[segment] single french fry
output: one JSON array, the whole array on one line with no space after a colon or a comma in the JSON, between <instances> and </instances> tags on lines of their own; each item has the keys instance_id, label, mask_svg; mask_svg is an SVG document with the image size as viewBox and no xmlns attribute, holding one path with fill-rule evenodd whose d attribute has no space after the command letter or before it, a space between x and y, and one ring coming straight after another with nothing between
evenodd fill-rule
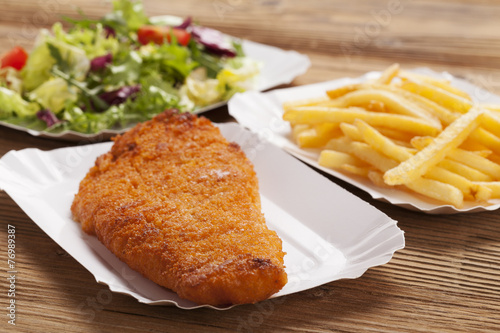
<instances>
[{"instance_id":1,"label":"single french fry","mask_svg":"<svg viewBox=\"0 0 500 333\"><path fill-rule=\"evenodd\" d=\"M287 110L283 115L283 119L292 123L319 124L317 123L328 122L338 123L345 122L351 123L357 118L361 119L373 126L379 126L394 129L400 129L404 128L406 131L415 135L427 135L434 136L439 133L440 129L425 120L404 115L387 113L371 112L358 107L342 108L318 107L298 107Z\"/></svg>"},{"instance_id":2,"label":"single french fry","mask_svg":"<svg viewBox=\"0 0 500 333\"><path fill-rule=\"evenodd\" d=\"M482 185L483 184L474 184L478 186L477 187L476 193L474 193L474 198L476 201L485 202L492 198L493 198L493 191L490 187Z\"/></svg>"},{"instance_id":3,"label":"single french fry","mask_svg":"<svg viewBox=\"0 0 500 333\"><path fill-rule=\"evenodd\" d=\"M367 167L368 165L364 162L357 158L349 154L342 152L331 150L326 149L321 151L318 161L319 165L329 168L339 168L343 165L346 164L358 167Z\"/></svg>"},{"instance_id":4,"label":"single french fry","mask_svg":"<svg viewBox=\"0 0 500 333\"><path fill-rule=\"evenodd\" d=\"M304 106L308 106L317 105L330 100L327 96L320 96L322 97L311 98L292 101L288 101L283 103L283 109L286 110L293 107Z\"/></svg>"},{"instance_id":5,"label":"single french fry","mask_svg":"<svg viewBox=\"0 0 500 333\"><path fill-rule=\"evenodd\" d=\"M386 106L382 101L372 100L368 103L366 104L358 105L364 107L366 110L376 112L381 112L385 113L389 112L388 108Z\"/></svg>"},{"instance_id":6,"label":"single french fry","mask_svg":"<svg viewBox=\"0 0 500 333\"><path fill-rule=\"evenodd\" d=\"M341 123L339 126L344 135L354 141L363 141L363 138L360 132L357 127L352 124L348 123Z\"/></svg>"},{"instance_id":7,"label":"single french fry","mask_svg":"<svg viewBox=\"0 0 500 333\"><path fill-rule=\"evenodd\" d=\"M341 136L342 134L338 123L321 123L314 126L319 135L323 135L330 136L330 138L337 137Z\"/></svg>"},{"instance_id":8,"label":"single french fry","mask_svg":"<svg viewBox=\"0 0 500 333\"><path fill-rule=\"evenodd\" d=\"M500 138L489 131L481 127L479 127L470 134L470 139L480 144L481 144L494 152L498 154L500 154Z\"/></svg>"},{"instance_id":9,"label":"single french fry","mask_svg":"<svg viewBox=\"0 0 500 333\"><path fill-rule=\"evenodd\" d=\"M452 149L458 146L468 137L471 132L479 126L483 110L478 108L474 108L467 113L463 115L443 130L433 141L433 142L407 160L403 162L396 167L386 172L384 176L385 182L390 185L406 184L426 173L429 168L444 159L447 153Z\"/></svg>"},{"instance_id":10,"label":"single french fry","mask_svg":"<svg viewBox=\"0 0 500 333\"><path fill-rule=\"evenodd\" d=\"M495 112L500 112L500 104L481 104L481 108L482 107Z\"/></svg>"},{"instance_id":11,"label":"single french fry","mask_svg":"<svg viewBox=\"0 0 500 333\"><path fill-rule=\"evenodd\" d=\"M421 178L416 181L406 186L408 189L428 197L459 207L463 205L463 201L464 195L459 194L456 188L451 185L434 180ZM372 170L368 172L368 177L376 186L384 188L394 188L394 186L390 186L385 183L383 179L383 174L380 172ZM481 186L475 185L477 187ZM476 197L470 196L472 198Z\"/></svg>"},{"instance_id":12,"label":"single french fry","mask_svg":"<svg viewBox=\"0 0 500 333\"><path fill-rule=\"evenodd\" d=\"M471 96L467 93L459 89L454 87L448 82L445 82L435 81L430 83L437 87L447 91L453 94L461 97L466 99L470 101L472 101L472 100Z\"/></svg>"},{"instance_id":13,"label":"single french fry","mask_svg":"<svg viewBox=\"0 0 500 333\"><path fill-rule=\"evenodd\" d=\"M482 144L473 139L472 140L470 136L458 147L460 148L471 151L484 151L489 150L491 153L492 151Z\"/></svg>"},{"instance_id":14,"label":"single french fry","mask_svg":"<svg viewBox=\"0 0 500 333\"><path fill-rule=\"evenodd\" d=\"M299 147L304 148L318 148L323 146L328 140L329 139L322 140L323 138L319 136L315 128L311 128L304 131L302 131L297 135L296 140L297 143Z\"/></svg>"},{"instance_id":15,"label":"single french fry","mask_svg":"<svg viewBox=\"0 0 500 333\"><path fill-rule=\"evenodd\" d=\"M346 153L351 153L352 150L351 147L352 140L349 138L344 136L339 138L334 138L328 141L324 148L325 149L333 150Z\"/></svg>"},{"instance_id":16,"label":"single french fry","mask_svg":"<svg viewBox=\"0 0 500 333\"><path fill-rule=\"evenodd\" d=\"M412 138L410 142L412 146L416 148L417 150L421 150L428 146L429 145L434 141L434 138L429 136L416 136Z\"/></svg>"},{"instance_id":17,"label":"single french fry","mask_svg":"<svg viewBox=\"0 0 500 333\"><path fill-rule=\"evenodd\" d=\"M373 148L377 151L399 162L404 161L414 155L411 152L405 148L397 145L389 139L383 135L371 126L366 123L362 120L356 119L354 125L356 126L365 142L369 144Z\"/></svg>"},{"instance_id":18,"label":"single french fry","mask_svg":"<svg viewBox=\"0 0 500 333\"><path fill-rule=\"evenodd\" d=\"M461 154L463 151L466 154L471 153L478 156L486 158L492 154L492 151L483 146L472 141L465 140L464 143L457 148L452 149L451 151L454 151L455 154ZM420 136L415 136L410 142L412 146L419 150L421 150L433 142L434 138L427 136L424 137ZM467 141L469 144L464 145Z\"/></svg>"},{"instance_id":19,"label":"single french fry","mask_svg":"<svg viewBox=\"0 0 500 333\"><path fill-rule=\"evenodd\" d=\"M495 114L499 116L500 116L500 104L483 104L480 106L488 110L493 112Z\"/></svg>"},{"instance_id":20,"label":"single french fry","mask_svg":"<svg viewBox=\"0 0 500 333\"><path fill-rule=\"evenodd\" d=\"M441 121L441 124L448 125L459 117L460 113L454 112L440 105L435 102L413 92L405 90L394 85L380 85L375 87L378 89L382 89L390 91L394 93L402 96L423 108L432 114Z\"/></svg>"},{"instance_id":21,"label":"single french fry","mask_svg":"<svg viewBox=\"0 0 500 333\"><path fill-rule=\"evenodd\" d=\"M361 176L364 177L368 177L368 175L371 169L371 167L367 166L356 166L348 164L342 164L339 169L342 170L346 171L355 175Z\"/></svg>"},{"instance_id":22,"label":"single french fry","mask_svg":"<svg viewBox=\"0 0 500 333\"><path fill-rule=\"evenodd\" d=\"M342 107L359 106L367 105L375 100L384 104L386 109L390 110L390 112L414 117L426 120L440 131L442 128L441 123L438 118L431 113L422 108L416 104L396 94L389 91L378 89L361 89L349 93L338 99L343 103Z\"/></svg>"},{"instance_id":23,"label":"single french fry","mask_svg":"<svg viewBox=\"0 0 500 333\"><path fill-rule=\"evenodd\" d=\"M330 139L343 135L339 128L339 125L335 123L321 123L323 124L318 124L313 127L298 134L296 138L296 142L298 143L299 147L306 148L320 148L324 146Z\"/></svg>"},{"instance_id":24,"label":"single french fry","mask_svg":"<svg viewBox=\"0 0 500 333\"><path fill-rule=\"evenodd\" d=\"M379 171L374 170L370 170L367 175L368 179L370 179L374 185L378 186L376 187L387 188L395 188L392 186L390 186L385 183L383 179L383 173L382 173Z\"/></svg>"},{"instance_id":25,"label":"single french fry","mask_svg":"<svg viewBox=\"0 0 500 333\"><path fill-rule=\"evenodd\" d=\"M410 141L414 136L413 134L405 132L404 129L396 129L386 128L378 126L376 127L374 126L375 129L383 135L389 138L395 142L399 142L398 144L406 146L404 147L409 147L409 143Z\"/></svg>"},{"instance_id":26,"label":"single french fry","mask_svg":"<svg viewBox=\"0 0 500 333\"><path fill-rule=\"evenodd\" d=\"M496 199L500 198L500 181L495 181L493 182L475 182L475 184L488 188L490 191L491 189L491 198L495 198Z\"/></svg>"},{"instance_id":27,"label":"single french fry","mask_svg":"<svg viewBox=\"0 0 500 333\"><path fill-rule=\"evenodd\" d=\"M458 162L447 159L443 160L436 165L462 176L467 179L471 181L485 181L485 182L494 180L490 176L483 173L475 169Z\"/></svg>"},{"instance_id":28,"label":"single french fry","mask_svg":"<svg viewBox=\"0 0 500 333\"><path fill-rule=\"evenodd\" d=\"M419 177L404 185L410 189L427 197L435 199L443 202L448 203L458 208L462 207L464 199L463 193L459 189L452 185L431 179Z\"/></svg>"},{"instance_id":29,"label":"single french fry","mask_svg":"<svg viewBox=\"0 0 500 333\"><path fill-rule=\"evenodd\" d=\"M409 79L418 80L430 83L436 82L443 83L449 83L449 80L448 80L444 78L435 78L425 74L419 73L414 72L406 70L400 70L398 74L399 77L402 78Z\"/></svg>"},{"instance_id":30,"label":"single french fry","mask_svg":"<svg viewBox=\"0 0 500 333\"><path fill-rule=\"evenodd\" d=\"M425 178L432 179L445 183L452 185L461 190L465 198L469 199L476 200L476 196L479 195L481 201L488 200L487 195L489 191L486 191L476 184L466 178L448 170L437 166L433 166L424 176Z\"/></svg>"},{"instance_id":31,"label":"single french fry","mask_svg":"<svg viewBox=\"0 0 500 333\"><path fill-rule=\"evenodd\" d=\"M470 100L472 100L469 94L459 89L454 87L450 84L449 80L443 79L437 79L429 76L416 73L412 72L402 71L399 74L400 77L410 79L423 81L428 83L436 87L440 88L449 92L453 94L464 98Z\"/></svg>"},{"instance_id":32,"label":"single french fry","mask_svg":"<svg viewBox=\"0 0 500 333\"><path fill-rule=\"evenodd\" d=\"M488 175L495 180L500 180L500 165L497 164L484 157L469 151L467 151L457 148L456 148L449 151L447 155L448 158L457 162L459 162L470 167L480 171Z\"/></svg>"},{"instance_id":33,"label":"single french fry","mask_svg":"<svg viewBox=\"0 0 500 333\"><path fill-rule=\"evenodd\" d=\"M333 89L327 90L326 92L327 96L331 99L335 99L340 97L348 93L356 90L360 88L362 84L350 84L348 85L343 86Z\"/></svg>"},{"instance_id":34,"label":"single french fry","mask_svg":"<svg viewBox=\"0 0 500 333\"><path fill-rule=\"evenodd\" d=\"M306 124L313 125L327 122L332 123L351 122L355 119L357 114L367 113L364 109L357 107L346 108L316 107L293 107L286 110L283 114L282 119L293 124Z\"/></svg>"},{"instance_id":35,"label":"single french fry","mask_svg":"<svg viewBox=\"0 0 500 333\"><path fill-rule=\"evenodd\" d=\"M500 165L500 155L496 154L490 154L488 157L489 160L495 163Z\"/></svg>"},{"instance_id":36,"label":"single french fry","mask_svg":"<svg viewBox=\"0 0 500 333\"><path fill-rule=\"evenodd\" d=\"M316 106L327 107L343 107L344 104L343 104L341 100L337 99L329 99L329 100L316 104ZM311 106L313 106L312 104Z\"/></svg>"},{"instance_id":37,"label":"single french fry","mask_svg":"<svg viewBox=\"0 0 500 333\"><path fill-rule=\"evenodd\" d=\"M295 142L297 142L297 139L299 134L312 128L312 125L306 124L296 124L292 125L292 137Z\"/></svg>"},{"instance_id":38,"label":"single french fry","mask_svg":"<svg viewBox=\"0 0 500 333\"><path fill-rule=\"evenodd\" d=\"M351 145L352 149L352 153L361 160L373 166L377 169L384 172L387 170L391 169L398 165L398 162L378 152L368 145L368 144L360 142L352 142Z\"/></svg>"},{"instance_id":39,"label":"single french fry","mask_svg":"<svg viewBox=\"0 0 500 333\"><path fill-rule=\"evenodd\" d=\"M394 63L385 70L383 71L381 75L375 82L379 84L389 84L392 80L392 79L398 75L400 69L400 65L398 63Z\"/></svg>"},{"instance_id":40,"label":"single french fry","mask_svg":"<svg viewBox=\"0 0 500 333\"><path fill-rule=\"evenodd\" d=\"M445 107L454 112L465 113L469 111L473 107L473 103L469 100L463 97L453 94L448 91L425 82L414 80L408 80L401 83L401 88L420 95L431 100L444 107Z\"/></svg>"},{"instance_id":41,"label":"single french fry","mask_svg":"<svg viewBox=\"0 0 500 333\"><path fill-rule=\"evenodd\" d=\"M492 133L500 133L500 116L490 111L486 111L483 116L482 122L481 126L486 130Z\"/></svg>"},{"instance_id":42,"label":"single french fry","mask_svg":"<svg viewBox=\"0 0 500 333\"><path fill-rule=\"evenodd\" d=\"M468 151L476 155L484 158L488 158L493 152L490 150L487 149L483 150L470 150ZM459 148L456 149L459 149L463 150L467 151L468 150L459 147Z\"/></svg>"}]
</instances>

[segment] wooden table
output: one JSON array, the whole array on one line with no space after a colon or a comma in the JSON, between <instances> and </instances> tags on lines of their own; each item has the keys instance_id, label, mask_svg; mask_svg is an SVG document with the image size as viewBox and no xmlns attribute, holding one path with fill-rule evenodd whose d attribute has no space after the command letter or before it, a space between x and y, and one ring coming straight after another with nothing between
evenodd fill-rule
<instances>
[{"instance_id":1,"label":"wooden table","mask_svg":"<svg viewBox=\"0 0 500 333\"><path fill-rule=\"evenodd\" d=\"M186 311L174 307L145 305L128 296L110 293L107 287L96 283L92 275L48 237L4 192L0 192L0 247L1 267L0 300L2 315L1 331L40 332L284 332L500 332L500 214L496 212L443 216L418 213L373 200L365 193L331 177L337 183L398 221L401 229L405 231L406 247L398 252L388 264L370 269L359 279L337 281L303 292L286 296L278 302L268 301L253 305L239 306L227 311L204 309ZM207 1L195 0L172 1L144 0L147 14L191 15L203 24L237 36L287 49L294 49L309 56L312 62L310 70L295 80L292 85L301 85L349 76L356 76L371 70L380 70L396 61L406 68L424 66L463 77L493 93L500 93L500 4L494 1L452 0L427 1L393 0L380 1L216 0ZM48 27L63 15L74 15L78 6L90 17L99 17L110 10L110 4L95 0L24 0L18 1L0 0L0 52L19 44L30 48L38 29ZM7 224L16 226L17 265L16 294L17 315L15 327L7 324ZM70 145L64 142L38 138L3 127L0 131L0 156L12 149L35 147L45 150ZM215 121L229 120L226 108L222 108L205 114Z\"/></svg>"}]
</instances>

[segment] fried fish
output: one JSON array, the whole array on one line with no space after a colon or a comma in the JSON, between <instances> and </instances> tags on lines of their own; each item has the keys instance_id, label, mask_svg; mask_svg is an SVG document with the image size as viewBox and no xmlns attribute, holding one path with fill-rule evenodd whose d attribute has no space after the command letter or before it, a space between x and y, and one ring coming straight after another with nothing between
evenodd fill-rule
<instances>
[{"instance_id":1,"label":"fried fish","mask_svg":"<svg viewBox=\"0 0 500 333\"><path fill-rule=\"evenodd\" d=\"M261 209L257 178L253 166L237 144L228 142L208 119L189 114L166 111L151 120L138 125L124 134L115 138L111 150L98 158L80 185L71 207L74 219L79 222L85 232L95 235L113 253L132 268L158 284L174 291L181 297L198 303L218 306L234 304L253 303L266 299L281 289L287 282L283 258L282 242L276 233L267 227Z\"/></svg>"}]
</instances>

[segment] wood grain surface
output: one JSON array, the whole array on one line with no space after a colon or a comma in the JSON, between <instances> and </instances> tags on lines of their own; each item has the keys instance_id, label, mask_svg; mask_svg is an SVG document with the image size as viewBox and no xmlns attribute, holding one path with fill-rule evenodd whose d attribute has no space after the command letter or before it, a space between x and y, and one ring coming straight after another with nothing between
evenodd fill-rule
<instances>
[{"instance_id":1,"label":"wood grain surface","mask_svg":"<svg viewBox=\"0 0 500 333\"><path fill-rule=\"evenodd\" d=\"M500 212L451 215L431 215L410 211L371 199L367 194L339 180L328 178L397 220L405 233L406 247L398 252L388 264L370 269L359 279L336 281L302 292L252 305L239 306L227 311L203 309L185 311L174 307L145 305L128 296L109 292L108 287L98 284L90 273L46 235L4 192L0 192L0 246L1 270L0 296L1 332L28 332L500 332ZM313 63L310 70L290 85L300 85L362 74L372 70L381 70L396 61L406 68L425 66L437 71L448 71L494 93L500 94L500 1L448 0L430 1L408 0L365 1L231 0L189 0L175 1L143 0L148 15L168 14L193 17L200 23L233 35L286 49L293 49L308 55ZM111 3L94 0L0 0L0 53L18 44L30 48L39 29L48 27L63 16L74 16L78 7L93 19L110 11ZM0 128L0 156L13 149L35 147L45 150L72 145L72 143L37 138L11 129ZM7 245L8 223L16 227L16 327L7 323L8 290ZM214 121L230 121L227 109L221 108L205 114Z\"/></svg>"}]
</instances>

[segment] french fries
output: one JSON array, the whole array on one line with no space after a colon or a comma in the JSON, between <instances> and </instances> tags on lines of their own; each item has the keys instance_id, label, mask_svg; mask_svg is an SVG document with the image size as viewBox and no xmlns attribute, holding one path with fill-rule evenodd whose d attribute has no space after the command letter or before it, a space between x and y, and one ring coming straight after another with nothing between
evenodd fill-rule
<instances>
[{"instance_id":1,"label":"french fries","mask_svg":"<svg viewBox=\"0 0 500 333\"><path fill-rule=\"evenodd\" d=\"M406 90L420 95L431 100L444 107L453 110L463 113L468 112L473 105L473 102L461 96L456 95L447 90L441 88L431 84L431 83L414 80L409 80L404 82L401 86L401 88Z\"/></svg>"},{"instance_id":2,"label":"french fries","mask_svg":"<svg viewBox=\"0 0 500 333\"><path fill-rule=\"evenodd\" d=\"M446 204L461 208L466 200L487 203L488 199L500 199L500 105L476 105L468 94L451 85L448 81L404 71L397 63L385 70L379 78L371 81L343 86L324 92L316 98L299 101L288 101L283 105L284 111L283 118L292 125L294 141L302 148L319 148L318 165L370 180L376 186L417 193L432 202Z\"/></svg>"},{"instance_id":3,"label":"french fries","mask_svg":"<svg viewBox=\"0 0 500 333\"><path fill-rule=\"evenodd\" d=\"M470 111L459 118L447 127L435 138L431 144L427 146L409 159L403 162L396 167L388 171L384 175L384 179L387 184L392 185L398 185L407 183L425 174L428 169L442 160L450 150L459 146L480 123L481 116L484 109L476 108Z\"/></svg>"},{"instance_id":4,"label":"french fries","mask_svg":"<svg viewBox=\"0 0 500 333\"><path fill-rule=\"evenodd\" d=\"M404 100L396 94L390 91L379 89L363 89L361 90L353 91L339 98L340 106L344 106L347 107L351 105L369 105L374 101L385 106L385 109L393 113L411 116L418 118L427 119L430 123L434 124L437 129L441 130L442 128L438 118L418 105L412 102L413 101Z\"/></svg>"},{"instance_id":5,"label":"french fries","mask_svg":"<svg viewBox=\"0 0 500 333\"><path fill-rule=\"evenodd\" d=\"M385 127L393 129L405 128L407 131L416 135L428 135L435 136L440 130L435 125L424 119L414 117L406 115L368 111L359 107L338 108L338 107L309 106L303 107L294 107L287 110L283 115L283 119L293 124L299 123L312 125L331 122L330 123L352 122L356 119L361 119L372 125Z\"/></svg>"}]
</instances>

